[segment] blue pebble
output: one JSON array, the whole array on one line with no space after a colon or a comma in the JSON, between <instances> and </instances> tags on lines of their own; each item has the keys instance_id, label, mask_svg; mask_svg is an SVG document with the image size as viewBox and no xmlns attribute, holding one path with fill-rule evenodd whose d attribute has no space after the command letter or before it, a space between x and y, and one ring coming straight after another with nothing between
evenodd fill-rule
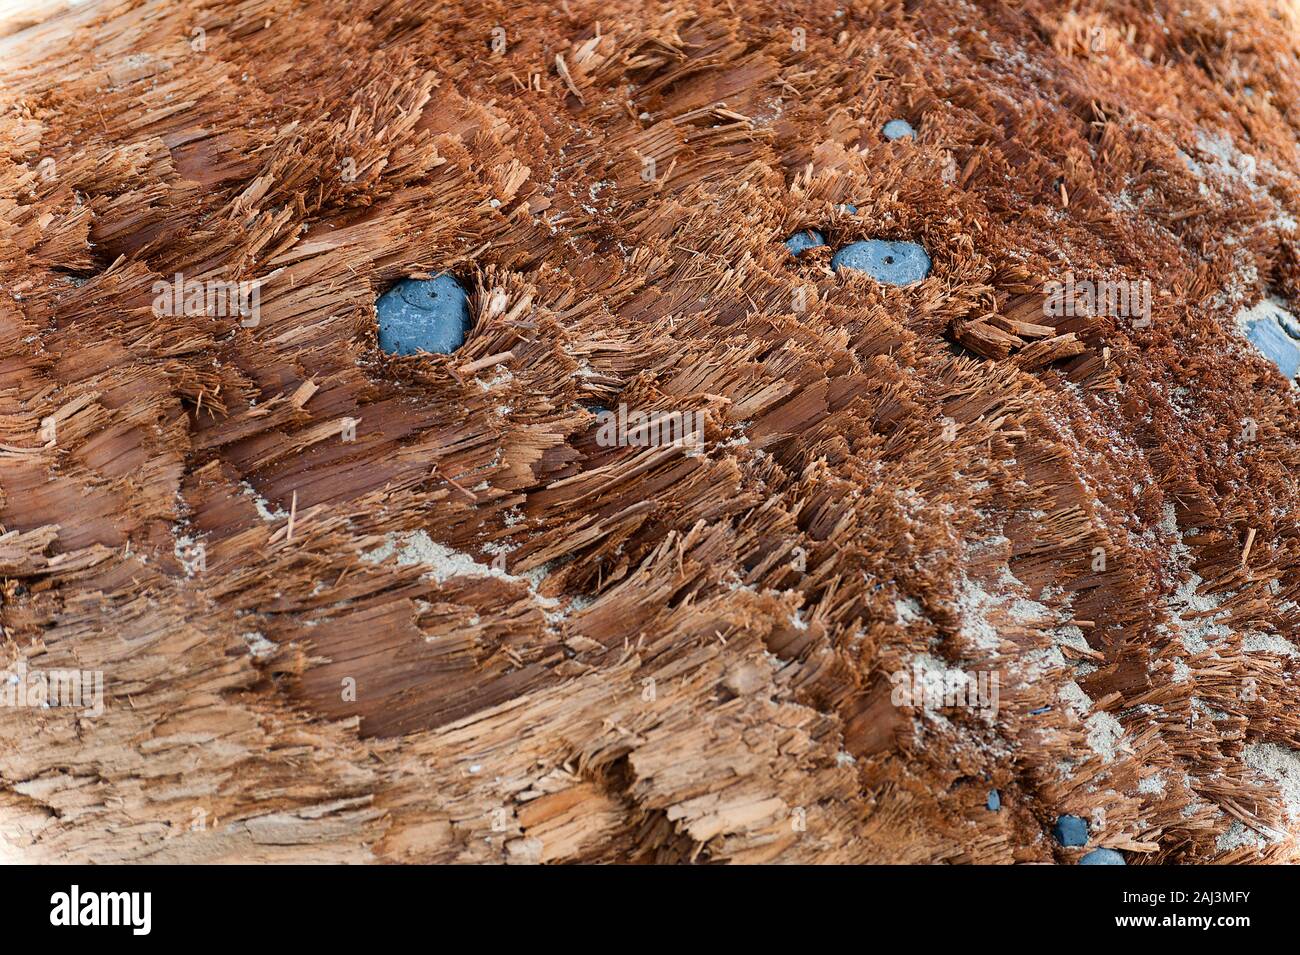
<instances>
[{"instance_id":1,"label":"blue pebble","mask_svg":"<svg viewBox=\"0 0 1300 955\"><path fill-rule=\"evenodd\" d=\"M1029 711L1029 715L1040 715L1049 712L1051 709L1051 705L1033 709Z\"/></svg>"},{"instance_id":2,"label":"blue pebble","mask_svg":"<svg viewBox=\"0 0 1300 955\"><path fill-rule=\"evenodd\" d=\"M1105 848L1098 848L1084 855L1079 861L1078 865L1127 865L1120 852Z\"/></svg>"},{"instance_id":3,"label":"blue pebble","mask_svg":"<svg viewBox=\"0 0 1300 955\"><path fill-rule=\"evenodd\" d=\"M1000 811L1001 805L1001 800L998 790L994 789L989 792L986 804L988 810L994 812Z\"/></svg>"},{"instance_id":4,"label":"blue pebble","mask_svg":"<svg viewBox=\"0 0 1300 955\"><path fill-rule=\"evenodd\" d=\"M849 203L845 203L838 206L838 210L849 215L856 215L859 209L853 204Z\"/></svg>"},{"instance_id":5,"label":"blue pebble","mask_svg":"<svg viewBox=\"0 0 1300 955\"><path fill-rule=\"evenodd\" d=\"M1088 836L1088 829L1086 821L1080 817L1072 815L1063 815L1058 817L1052 834L1062 846L1070 847L1086 845Z\"/></svg>"},{"instance_id":6,"label":"blue pebble","mask_svg":"<svg viewBox=\"0 0 1300 955\"><path fill-rule=\"evenodd\" d=\"M796 256L809 249L825 245L825 239L822 233L815 229L810 229L797 233L786 241L785 244L792 254Z\"/></svg>"},{"instance_id":7,"label":"blue pebble","mask_svg":"<svg viewBox=\"0 0 1300 955\"><path fill-rule=\"evenodd\" d=\"M894 141L905 138L915 138L916 134L914 129L906 120L900 119L893 119L884 124L882 131L884 136L890 141Z\"/></svg>"},{"instance_id":8,"label":"blue pebble","mask_svg":"<svg viewBox=\"0 0 1300 955\"><path fill-rule=\"evenodd\" d=\"M379 331L378 338L380 347L389 354L408 355L423 352L450 354L463 344L471 322L468 295L459 282L449 274L443 273L430 280L404 279L380 297L376 303Z\"/></svg>"},{"instance_id":9,"label":"blue pebble","mask_svg":"<svg viewBox=\"0 0 1300 955\"><path fill-rule=\"evenodd\" d=\"M1265 357L1270 358L1286 378L1294 378L1300 366L1300 343L1287 334L1281 324L1271 316L1251 323L1247 330L1247 337Z\"/></svg>"},{"instance_id":10,"label":"blue pebble","mask_svg":"<svg viewBox=\"0 0 1300 955\"><path fill-rule=\"evenodd\" d=\"M930 273L932 259L920 245L910 242L899 242L873 239L851 243L836 252L831 261L832 269L847 268L864 271L882 283L899 286L905 286L921 281Z\"/></svg>"}]
</instances>

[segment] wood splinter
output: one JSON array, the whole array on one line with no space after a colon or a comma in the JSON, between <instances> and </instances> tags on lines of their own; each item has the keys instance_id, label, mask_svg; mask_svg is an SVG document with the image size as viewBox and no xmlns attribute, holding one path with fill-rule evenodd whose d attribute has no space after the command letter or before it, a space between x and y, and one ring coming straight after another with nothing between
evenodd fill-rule
<instances>
[{"instance_id":1,"label":"wood splinter","mask_svg":"<svg viewBox=\"0 0 1300 955\"><path fill-rule=\"evenodd\" d=\"M457 490L467 497L472 503L477 504L478 500L476 495L462 485L449 475L441 471L436 463L432 467L432 473L436 476L440 477Z\"/></svg>"}]
</instances>

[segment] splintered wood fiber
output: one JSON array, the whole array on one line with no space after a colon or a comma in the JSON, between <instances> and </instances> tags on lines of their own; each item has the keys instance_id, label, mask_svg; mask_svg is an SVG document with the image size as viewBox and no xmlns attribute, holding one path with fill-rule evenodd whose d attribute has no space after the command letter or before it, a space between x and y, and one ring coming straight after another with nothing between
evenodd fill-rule
<instances>
[{"instance_id":1,"label":"splintered wood fiber","mask_svg":"<svg viewBox=\"0 0 1300 955\"><path fill-rule=\"evenodd\" d=\"M1278 2L725 2L721 3L104 0L12 23L0 44L0 666L103 674L103 707L0 706L0 855L30 861L1075 863L1050 832L1062 813L1087 820L1089 846L1120 850L1129 863L1291 861L1300 829L1300 692L1297 688L1300 433L1293 386L1244 339L1235 316L1266 297L1300 306L1297 6ZM447 271L469 290L473 330L454 354L393 357L377 348L374 301L399 279ZM828 265L837 248L868 238L919 242L934 260L928 279L902 288ZM1052 317L1045 289L1066 279L1150 283L1149 323L1097 309ZM702 414L702 444L599 442L600 414L619 410ZM158 310L154 287L181 280L261 283L257 321L203 309ZM898 692L957 674L980 704ZM782 242L811 227L828 242L795 258ZM917 137L887 141L883 123L908 120Z\"/></svg>"}]
</instances>

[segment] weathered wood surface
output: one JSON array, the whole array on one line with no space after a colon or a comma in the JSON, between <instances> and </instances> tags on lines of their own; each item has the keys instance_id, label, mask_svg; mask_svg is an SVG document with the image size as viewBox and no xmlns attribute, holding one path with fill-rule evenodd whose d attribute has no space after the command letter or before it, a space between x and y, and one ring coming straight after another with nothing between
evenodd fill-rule
<instances>
[{"instance_id":1,"label":"weathered wood surface","mask_svg":"<svg viewBox=\"0 0 1300 955\"><path fill-rule=\"evenodd\" d=\"M23 860L1068 862L1048 833L1058 812L1093 819L1093 843L1127 850L1130 861L1281 861L1295 856L1297 711L1298 422L1294 393L1238 334L1232 315L1265 293L1297 294L1296 10L1284 4L1156 2L1157 16L1122 3L869 3L559 4L126 0L83 7L0 40L0 565L4 666L103 672L105 712L0 707L0 849ZM455 357L389 359L375 349L374 297L401 275L450 268L474 286L475 332ZM898 290L825 268L832 248L790 259L780 240L813 225L839 243L879 235L922 241L936 262L927 283ZM1150 327L1103 315L1044 319L1040 289L1067 273L1153 281ZM998 714L893 704L890 681L916 663L1000 674ZM705 411L706 448L598 447L593 406ZM152 283L174 276L263 281L260 322L154 313ZM918 125L917 141L885 142L879 126L899 115Z\"/></svg>"}]
</instances>

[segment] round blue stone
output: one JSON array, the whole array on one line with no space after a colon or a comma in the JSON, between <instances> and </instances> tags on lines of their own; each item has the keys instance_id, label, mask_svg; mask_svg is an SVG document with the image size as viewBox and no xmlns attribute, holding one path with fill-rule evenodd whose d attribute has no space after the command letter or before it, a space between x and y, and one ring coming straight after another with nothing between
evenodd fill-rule
<instances>
[{"instance_id":1,"label":"round blue stone","mask_svg":"<svg viewBox=\"0 0 1300 955\"><path fill-rule=\"evenodd\" d=\"M1127 865L1120 852L1105 848L1098 848L1084 855L1079 861L1078 865Z\"/></svg>"},{"instance_id":2,"label":"round blue stone","mask_svg":"<svg viewBox=\"0 0 1300 955\"><path fill-rule=\"evenodd\" d=\"M784 243L791 253L796 256L809 249L825 245L825 239L822 233L815 229L810 229L797 233L788 239Z\"/></svg>"},{"instance_id":3,"label":"round blue stone","mask_svg":"<svg viewBox=\"0 0 1300 955\"><path fill-rule=\"evenodd\" d=\"M468 295L459 282L450 274L443 273L430 280L404 279L380 297L376 304L379 346L388 354L407 355L423 352L450 354L463 344L471 322Z\"/></svg>"},{"instance_id":4,"label":"round blue stone","mask_svg":"<svg viewBox=\"0 0 1300 955\"><path fill-rule=\"evenodd\" d=\"M899 242L873 239L851 243L835 253L830 262L834 269L848 268L866 272L879 282L899 286L906 286L922 280L930 273L932 259L920 245L910 242Z\"/></svg>"},{"instance_id":5,"label":"round blue stone","mask_svg":"<svg viewBox=\"0 0 1300 955\"><path fill-rule=\"evenodd\" d=\"M905 138L915 138L916 134L914 129L906 120L900 119L892 119L884 124L882 131L886 139L893 141Z\"/></svg>"},{"instance_id":6,"label":"round blue stone","mask_svg":"<svg viewBox=\"0 0 1300 955\"><path fill-rule=\"evenodd\" d=\"M1001 801L999 791L995 789L989 792L986 804L988 810L994 812L1000 811L1001 805Z\"/></svg>"},{"instance_id":7,"label":"round blue stone","mask_svg":"<svg viewBox=\"0 0 1300 955\"><path fill-rule=\"evenodd\" d=\"M1086 845L1088 829L1086 821L1080 817L1072 815L1063 815L1058 817L1052 833L1057 841L1063 846L1070 847Z\"/></svg>"}]
</instances>

